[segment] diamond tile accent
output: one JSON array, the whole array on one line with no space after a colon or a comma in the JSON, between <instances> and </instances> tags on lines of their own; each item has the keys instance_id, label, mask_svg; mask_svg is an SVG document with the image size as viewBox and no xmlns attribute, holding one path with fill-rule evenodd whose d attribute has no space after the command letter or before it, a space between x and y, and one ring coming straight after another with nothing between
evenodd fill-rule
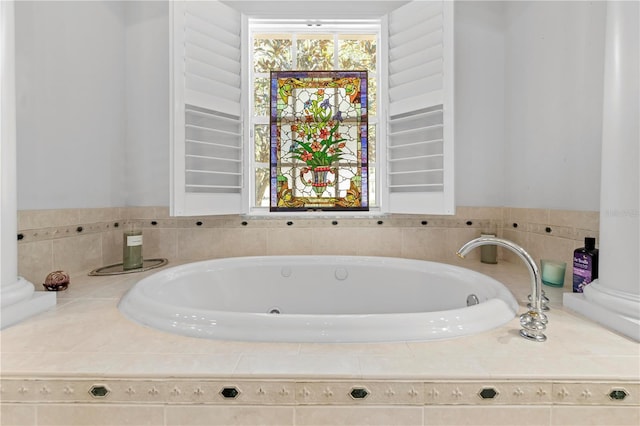
<instances>
[{"instance_id":1,"label":"diamond tile accent","mask_svg":"<svg viewBox=\"0 0 640 426\"><path fill-rule=\"evenodd\" d=\"M361 387L356 387L351 390L350 394L353 399L364 399L369 395L369 391L365 388Z\"/></svg>"},{"instance_id":2,"label":"diamond tile accent","mask_svg":"<svg viewBox=\"0 0 640 426\"><path fill-rule=\"evenodd\" d=\"M231 399L236 399L239 394L239 390L235 387L224 387L220 392L220 393L224 398Z\"/></svg>"},{"instance_id":3,"label":"diamond tile accent","mask_svg":"<svg viewBox=\"0 0 640 426\"><path fill-rule=\"evenodd\" d=\"M499 394L497 390L491 387L487 387L489 388L484 388L477 394L483 399L493 399Z\"/></svg>"},{"instance_id":4,"label":"diamond tile accent","mask_svg":"<svg viewBox=\"0 0 640 426\"><path fill-rule=\"evenodd\" d=\"M609 394L609 398L612 400L616 400L621 401L625 399L628 395L628 393L623 389L613 389Z\"/></svg>"},{"instance_id":5,"label":"diamond tile accent","mask_svg":"<svg viewBox=\"0 0 640 426\"><path fill-rule=\"evenodd\" d=\"M107 386L103 385L94 385L89 389L89 393L95 398L103 398L107 396L110 392L110 390Z\"/></svg>"}]
</instances>

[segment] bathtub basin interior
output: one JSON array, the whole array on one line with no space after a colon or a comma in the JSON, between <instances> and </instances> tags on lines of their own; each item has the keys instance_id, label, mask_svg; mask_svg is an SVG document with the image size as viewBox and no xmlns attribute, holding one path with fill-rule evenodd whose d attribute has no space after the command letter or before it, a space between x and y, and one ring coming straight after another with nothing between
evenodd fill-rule
<instances>
[{"instance_id":1,"label":"bathtub basin interior","mask_svg":"<svg viewBox=\"0 0 640 426\"><path fill-rule=\"evenodd\" d=\"M162 270L139 281L120 300L119 309L128 319L153 328L189 336L242 341L333 342L419 341L449 338L477 333L498 327L515 318L518 307L516 300L504 285L490 277L467 269L440 263L394 258L351 256L268 256L218 259L191 263ZM469 300L479 303L468 306Z\"/></svg>"}]
</instances>

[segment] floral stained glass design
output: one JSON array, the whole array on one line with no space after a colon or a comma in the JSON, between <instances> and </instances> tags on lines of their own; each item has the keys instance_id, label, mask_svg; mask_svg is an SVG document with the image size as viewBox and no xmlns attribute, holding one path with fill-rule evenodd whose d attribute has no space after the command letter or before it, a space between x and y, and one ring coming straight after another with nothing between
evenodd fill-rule
<instances>
[{"instance_id":1,"label":"floral stained glass design","mask_svg":"<svg viewBox=\"0 0 640 426\"><path fill-rule=\"evenodd\" d=\"M272 71L270 81L270 211L329 210L368 210L368 126L367 103L367 71Z\"/></svg>"}]
</instances>

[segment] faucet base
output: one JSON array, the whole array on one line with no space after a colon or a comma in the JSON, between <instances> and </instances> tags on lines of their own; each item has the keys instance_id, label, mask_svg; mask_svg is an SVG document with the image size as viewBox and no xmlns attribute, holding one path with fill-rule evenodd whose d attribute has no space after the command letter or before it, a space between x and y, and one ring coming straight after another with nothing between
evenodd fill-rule
<instances>
[{"instance_id":1,"label":"faucet base","mask_svg":"<svg viewBox=\"0 0 640 426\"><path fill-rule=\"evenodd\" d=\"M550 301L550 300L546 295L544 290L541 290L541 310L544 311L549 311L550 309L548 305ZM527 305L528 309L533 309L534 307L532 303L529 303ZM528 295L528 301L532 302L532 295Z\"/></svg>"},{"instance_id":2,"label":"faucet base","mask_svg":"<svg viewBox=\"0 0 640 426\"><path fill-rule=\"evenodd\" d=\"M529 340L531 340L539 342L543 342L547 340L547 339L546 335L541 333L528 331L528 330L521 329L520 331L520 335L525 338Z\"/></svg>"},{"instance_id":3,"label":"faucet base","mask_svg":"<svg viewBox=\"0 0 640 426\"><path fill-rule=\"evenodd\" d=\"M520 335L525 338L533 341L542 342L546 341L546 337L544 333L546 329L547 319L546 315L541 312L530 310L520 316L520 325L523 327L520 331Z\"/></svg>"}]
</instances>

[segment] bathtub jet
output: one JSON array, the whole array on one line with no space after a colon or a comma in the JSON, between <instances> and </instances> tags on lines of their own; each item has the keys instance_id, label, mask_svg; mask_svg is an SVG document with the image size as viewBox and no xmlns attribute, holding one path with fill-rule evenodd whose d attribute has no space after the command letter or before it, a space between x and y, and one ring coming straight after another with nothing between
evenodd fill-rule
<instances>
[{"instance_id":1,"label":"bathtub jet","mask_svg":"<svg viewBox=\"0 0 640 426\"><path fill-rule=\"evenodd\" d=\"M123 297L117 307L128 319L153 328L188 336L225 340L284 342L384 342L437 340L475 334L502 326L516 317L518 305L510 291L501 283L483 274L456 266L433 262L396 258L353 256L267 256L218 259L191 263L162 270L140 280Z\"/></svg>"}]
</instances>

